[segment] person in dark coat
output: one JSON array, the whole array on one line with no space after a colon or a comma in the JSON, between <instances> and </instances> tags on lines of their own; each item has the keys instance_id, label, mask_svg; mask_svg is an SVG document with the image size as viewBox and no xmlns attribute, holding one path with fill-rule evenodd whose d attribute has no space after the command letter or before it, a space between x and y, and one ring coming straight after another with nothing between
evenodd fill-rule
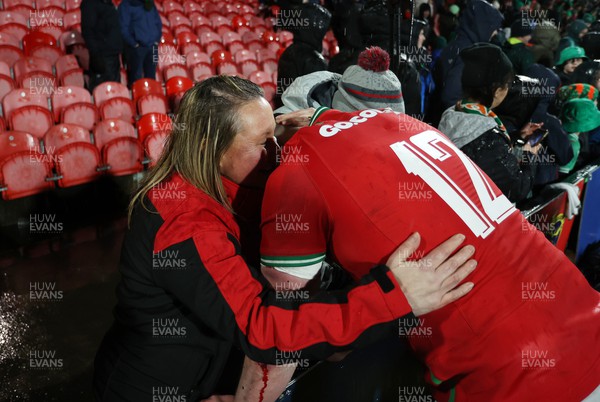
<instances>
[{"instance_id":1,"label":"person in dark coat","mask_svg":"<svg viewBox=\"0 0 600 402\"><path fill-rule=\"evenodd\" d=\"M501 13L490 4L482 0L471 0L462 11L456 38L443 50L433 72L436 89L432 97L426 121L435 126L439 122L442 112L449 107L454 105L462 97L461 80L463 62L459 55L460 51L477 42L489 42L501 26L504 18Z\"/></svg>"},{"instance_id":2,"label":"person in dark coat","mask_svg":"<svg viewBox=\"0 0 600 402\"><path fill-rule=\"evenodd\" d=\"M406 50L410 48L412 43L416 45L418 37L418 29L414 38L405 37L401 42L401 57L398 63L398 69L394 72L400 81L402 86L405 106L405 113L413 117L423 120L422 109L421 84L421 78L416 63L410 59L410 55L406 55ZM391 30L388 9L386 2L379 0L368 1L364 8L361 16L359 20L359 27L363 41L363 46L377 46L387 51L391 57L394 53L390 51L390 34ZM401 25L410 27L410 21L403 20Z\"/></svg>"},{"instance_id":3,"label":"person in dark coat","mask_svg":"<svg viewBox=\"0 0 600 402\"><path fill-rule=\"evenodd\" d=\"M162 34L162 22L155 6L153 0L123 0L119 6L119 19L122 33L126 46L126 55L128 71L128 85L130 86L141 77L155 79L156 73L156 65L158 61L158 47Z\"/></svg>"},{"instance_id":4,"label":"person in dark coat","mask_svg":"<svg viewBox=\"0 0 600 402\"><path fill-rule=\"evenodd\" d=\"M554 24L543 22L535 27L532 34L532 38L530 42L532 46L530 49L533 55L534 63L537 63L549 68L554 66L555 59L554 54L558 46L560 39L560 33Z\"/></svg>"},{"instance_id":5,"label":"person in dark coat","mask_svg":"<svg viewBox=\"0 0 600 402\"><path fill-rule=\"evenodd\" d=\"M334 9L331 24L332 29L338 43L339 52L330 59L328 66L328 70L335 73L342 74L348 67L357 63L359 54L364 49L361 36L358 25L358 20L360 16L363 6L361 2L343 0L334 2Z\"/></svg>"},{"instance_id":6,"label":"person in dark coat","mask_svg":"<svg viewBox=\"0 0 600 402\"><path fill-rule=\"evenodd\" d=\"M530 22L525 19L520 18L511 23L511 35L503 47L503 51L505 52L512 64L515 74L523 74L528 67L534 63L533 54L528 46L532 36L533 28Z\"/></svg>"},{"instance_id":7,"label":"person in dark coat","mask_svg":"<svg viewBox=\"0 0 600 402\"><path fill-rule=\"evenodd\" d=\"M544 66L535 63L526 70L526 75L533 78L538 79L541 85L537 87L539 94L533 94L541 98L536 108L531 117L531 121L538 123L543 123L542 129L548 131L548 134L544 140L536 158L537 162L534 186L538 188L546 184L554 182L558 179L558 167L567 163L573 158L573 151L567 135L562 126L560 121L556 115L550 113L549 109L555 100L560 84L560 79L552 70Z\"/></svg>"},{"instance_id":8,"label":"person in dark coat","mask_svg":"<svg viewBox=\"0 0 600 402\"><path fill-rule=\"evenodd\" d=\"M488 175L506 196L514 203L526 198L532 189L535 168L533 156L539 148L530 146L523 138L519 138L522 145L522 156L520 161L515 155L513 141L506 127L492 109L500 105L506 96L513 77L512 65L507 57L498 46L486 43L477 43L461 51L460 56L464 64L461 79L463 98L444 112L438 128L445 134Z\"/></svg>"},{"instance_id":9,"label":"person in dark coat","mask_svg":"<svg viewBox=\"0 0 600 402\"><path fill-rule=\"evenodd\" d=\"M322 42L329 27L331 16L330 12L322 6L308 3L290 7L290 10L299 12L299 17L294 19L299 22L302 21L302 24L288 24L287 29L294 34L293 42L281 55L278 65L277 94L275 100L276 106L281 106L281 95L285 90L293 81L297 77L317 71L327 70L327 63L322 53Z\"/></svg>"},{"instance_id":10,"label":"person in dark coat","mask_svg":"<svg viewBox=\"0 0 600 402\"><path fill-rule=\"evenodd\" d=\"M81 32L84 39L90 55L90 59L89 76L90 76L89 87L90 93L98 85L107 81L111 81L120 82L120 55L123 50L123 43L117 10L111 0L83 0L81 4Z\"/></svg>"},{"instance_id":11,"label":"person in dark coat","mask_svg":"<svg viewBox=\"0 0 600 402\"><path fill-rule=\"evenodd\" d=\"M560 40L556 55L558 59L562 50L568 47L576 46L580 46L582 38L587 34L588 30L588 25L582 20L578 19L570 23L567 27L566 31L566 35Z\"/></svg>"}]
</instances>

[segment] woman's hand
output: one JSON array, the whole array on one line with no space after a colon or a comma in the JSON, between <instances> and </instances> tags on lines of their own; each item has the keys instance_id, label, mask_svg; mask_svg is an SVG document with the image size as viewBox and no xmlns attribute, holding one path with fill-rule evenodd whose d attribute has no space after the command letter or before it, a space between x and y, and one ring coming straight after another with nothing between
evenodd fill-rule
<instances>
[{"instance_id":1,"label":"woman's hand","mask_svg":"<svg viewBox=\"0 0 600 402\"><path fill-rule=\"evenodd\" d=\"M477 263L469 258L474 254L475 248L470 245L465 246L455 253L456 249L463 243L465 236L460 234L454 236L432 250L425 256L417 261L406 261L416 251L420 243L420 237L418 233L414 233L391 255L387 262L407 300L412 308L413 314L419 316L438 309L466 295L473 287L473 282L461 283L475 268Z\"/></svg>"},{"instance_id":2,"label":"woman's hand","mask_svg":"<svg viewBox=\"0 0 600 402\"><path fill-rule=\"evenodd\" d=\"M275 118L276 123L285 126L301 127L305 127L309 125L311 119L315 112L315 108L308 108L280 115Z\"/></svg>"}]
</instances>

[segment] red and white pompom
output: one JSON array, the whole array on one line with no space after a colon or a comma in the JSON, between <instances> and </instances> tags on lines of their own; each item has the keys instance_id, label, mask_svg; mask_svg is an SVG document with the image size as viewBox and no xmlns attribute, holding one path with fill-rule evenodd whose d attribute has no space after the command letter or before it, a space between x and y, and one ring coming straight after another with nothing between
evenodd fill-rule
<instances>
[{"instance_id":1,"label":"red and white pompom","mask_svg":"<svg viewBox=\"0 0 600 402\"><path fill-rule=\"evenodd\" d=\"M374 46L367 49L360 53L358 60L358 65L365 70L376 72L383 72L388 70L390 65L390 56L384 49Z\"/></svg>"}]
</instances>

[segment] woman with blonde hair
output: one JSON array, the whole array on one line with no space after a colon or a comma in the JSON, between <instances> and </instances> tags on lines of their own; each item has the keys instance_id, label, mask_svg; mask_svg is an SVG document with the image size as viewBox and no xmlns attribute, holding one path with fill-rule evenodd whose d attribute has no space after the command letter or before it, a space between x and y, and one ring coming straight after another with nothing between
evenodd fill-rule
<instances>
[{"instance_id":1,"label":"woman with blonde hair","mask_svg":"<svg viewBox=\"0 0 600 402\"><path fill-rule=\"evenodd\" d=\"M417 316L438 308L468 293L465 285L455 288L472 269L464 265L470 254L460 251L450 257L465 236L454 236L420 261L403 262L418 246L407 241L387 262L388 266L376 266L358 286L347 292L319 293L301 302L281 301L255 269L249 267L243 257L243 231L250 233L257 221L261 190L272 167L266 147L274 140L275 123L271 108L257 85L237 77L220 76L207 79L190 89L183 98L163 155L133 197L129 212L130 224L124 240L120 263L121 280L118 285L114 324L104 338L95 359L94 388L97 401L198 400L219 393L233 393L239 373L226 371L232 358L241 366L241 357L235 358L235 345L254 360L274 364L277 350L302 350L302 358L322 359L341 349L357 346L397 332L396 319L412 312Z\"/></svg>"}]
</instances>

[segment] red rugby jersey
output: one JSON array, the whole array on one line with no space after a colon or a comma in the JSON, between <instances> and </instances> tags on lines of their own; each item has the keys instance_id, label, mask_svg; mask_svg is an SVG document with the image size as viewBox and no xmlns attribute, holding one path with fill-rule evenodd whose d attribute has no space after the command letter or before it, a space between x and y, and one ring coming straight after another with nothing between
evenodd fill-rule
<instances>
[{"instance_id":1,"label":"red rugby jersey","mask_svg":"<svg viewBox=\"0 0 600 402\"><path fill-rule=\"evenodd\" d=\"M261 263L292 273L302 267L318 264L327 255L359 279L373 264L384 263L397 246L416 230L422 235L421 247L411 257L418 259L452 235L463 232L467 237L466 244L475 245L478 267L469 279L476 285L468 296L442 309L419 318L419 328L407 331L403 325L399 326L400 335L408 336L413 348L429 367L428 380L437 385L436 400L501 401L530 401L533 395L538 400L581 401L600 383L600 294L591 288L574 265L533 227L480 169L476 166L439 131L406 115L374 110L346 113L330 110L318 116L315 124L299 131L282 150L281 163L268 182L263 204Z\"/></svg>"}]
</instances>

